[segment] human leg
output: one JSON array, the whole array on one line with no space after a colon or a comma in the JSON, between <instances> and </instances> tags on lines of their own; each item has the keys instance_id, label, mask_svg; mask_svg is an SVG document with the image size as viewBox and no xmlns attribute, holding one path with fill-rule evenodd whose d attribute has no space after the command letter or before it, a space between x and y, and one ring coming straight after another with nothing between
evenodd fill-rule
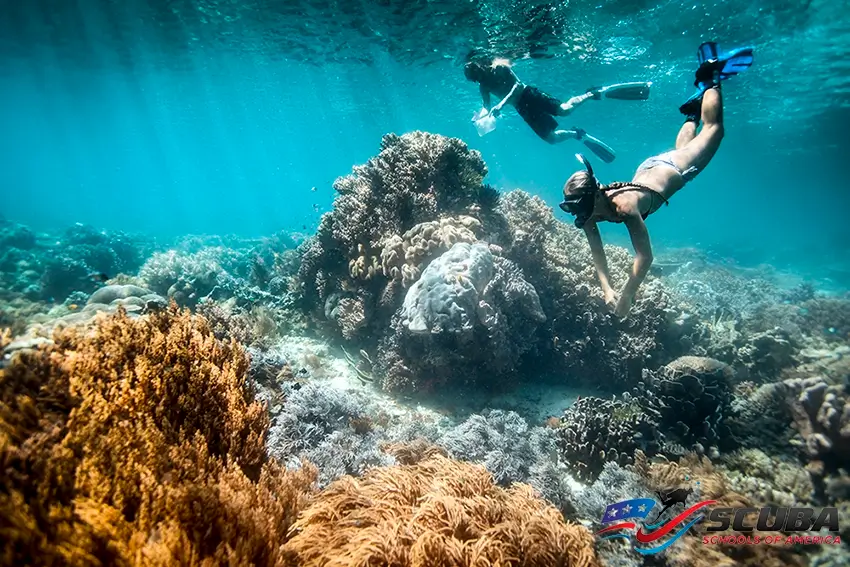
<instances>
[{"instance_id":1,"label":"human leg","mask_svg":"<svg viewBox=\"0 0 850 567\"><path fill-rule=\"evenodd\" d=\"M559 129L551 132L546 136L542 138L550 144L557 144L569 140L575 140L579 138L578 132L575 130L567 130Z\"/></svg>"},{"instance_id":2,"label":"human leg","mask_svg":"<svg viewBox=\"0 0 850 567\"><path fill-rule=\"evenodd\" d=\"M710 88L703 93L700 114L703 125L700 131L688 140L689 133L696 133L696 124L691 121L685 122L677 138L677 147L670 156L683 171L695 166L700 171L706 167L718 150L724 134L722 115L722 98L719 86ZM683 145L679 145L681 140Z\"/></svg>"}]
</instances>

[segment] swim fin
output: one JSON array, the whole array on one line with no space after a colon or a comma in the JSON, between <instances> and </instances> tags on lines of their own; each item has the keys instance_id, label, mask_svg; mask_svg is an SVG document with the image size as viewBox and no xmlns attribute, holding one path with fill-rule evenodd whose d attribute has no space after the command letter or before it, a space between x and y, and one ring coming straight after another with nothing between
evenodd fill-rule
<instances>
[{"instance_id":1,"label":"swim fin","mask_svg":"<svg viewBox=\"0 0 850 567\"><path fill-rule=\"evenodd\" d=\"M715 85L717 81L725 80L749 68L754 63L753 48L748 47L735 49L726 53L720 53L716 42L704 42L698 49L697 56L699 67L696 73L695 86L703 89Z\"/></svg>"},{"instance_id":2,"label":"swim fin","mask_svg":"<svg viewBox=\"0 0 850 567\"><path fill-rule=\"evenodd\" d=\"M612 163L616 158L616 154L612 148L597 138L586 133L587 132L579 128L573 128L576 133L576 139L582 141L584 145L600 158L604 163Z\"/></svg>"},{"instance_id":3,"label":"swim fin","mask_svg":"<svg viewBox=\"0 0 850 567\"><path fill-rule=\"evenodd\" d=\"M697 54L699 66L695 74L695 85L697 90L680 108L680 112L686 115L689 119L698 118L699 108L703 94L707 89L718 86L720 82L749 68L754 63L753 48L748 47L736 49L726 53L721 53L716 42L705 42L698 47Z\"/></svg>"},{"instance_id":4,"label":"swim fin","mask_svg":"<svg viewBox=\"0 0 850 567\"><path fill-rule=\"evenodd\" d=\"M589 92L598 92L606 98L624 100L648 100L652 82L630 82L628 83L613 84L603 87L595 87L589 90Z\"/></svg>"}]
</instances>

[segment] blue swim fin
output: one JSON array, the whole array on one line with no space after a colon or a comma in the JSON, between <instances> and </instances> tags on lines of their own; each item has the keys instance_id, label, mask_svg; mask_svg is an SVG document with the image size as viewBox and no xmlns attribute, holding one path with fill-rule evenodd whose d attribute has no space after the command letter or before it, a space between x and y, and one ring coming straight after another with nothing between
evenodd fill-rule
<instances>
[{"instance_id":1,"label":"blue swim fin","mask_svg":"<svg viewBox=\"0 0 850 567\"><path fill-rule=\"evenodd\" d=\"M706 61L715 60L719 59L718 54L718 48L716 42L705 42L699 46L697 53L698 64L701 65Z\"/></svg>"},{"instance_id":2,"label":"blue swim fin","mask_svg":"<svg viewBox=\"0 0 850 567\"><path fill-rule=\"evenodd\" d=\"M749 47L735 49L725 53L720 52L715 42L705 42L698 48L697 55L699 66L696 75L695 86L703 90L715 85L717 81L722 81L747 69L754 63L753 48Z\"/></svg>"},{"instance_id":3,"label":"blue swim fin","mask_svg":"<svg viewBox=\"0 0 850 567\"><path fill-rule=\"evenodd\" d=\"M753 48L741 48L727 54L720 60L725 62L720 72L720 80L724 80L729 77L737 74L749 68L754 63Z\"/></svg>"},{"instance_id":4,"label":"blue swim fin","mask_svg":"<svg viewBox=\"0 0 850 567\"><path fill-rule=\"evenodd\" d=\"M746 70L752 65L754 60L753 49L749 47L736 49L725 53L721 53L716 42L705 42L697 49L697 58L699 66L696 72L694 84L698 90L680 107L680 111L687 116L689 120L698 120L702 96L707 89L717 86L719 82Z\"/></svg>"}]
</instances>

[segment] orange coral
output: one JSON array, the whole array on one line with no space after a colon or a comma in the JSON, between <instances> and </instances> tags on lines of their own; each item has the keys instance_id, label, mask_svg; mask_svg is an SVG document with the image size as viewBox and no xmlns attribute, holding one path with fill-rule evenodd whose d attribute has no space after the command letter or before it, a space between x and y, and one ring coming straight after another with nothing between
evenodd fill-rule
<instances>
[{"instance_id":1,"label":"orange coral","mask_svg":"<svg viewBox=\"0 0 850 567\"><path fill-rule=\"evenodd\" d=\"M388 443L381 444L381 450L386 453L393 456L399 464L408 465L416 464L423 460L430 458L436 455L448 456L446 450L425 439L420 437L408 442Z\"/></svg>"},{"instance_id":2,"label":"orange coral","mask_svg":"<svg viewBox=\"0 0 850 567\"><path fill-rule=\"evenodd\" d=\"M300 566L334 565L338 567L374 565L413 566L553 566L593 567L598 565L590 532L582 526L565 523L560 513L536 495L531 487L519 483L506 490L496 486L491 475L482 466L456 461L438 455L418 464L374 469L360 479L345 476L322 491L292 527L292 539L283 547Z\"/></svg>"},{"instance_id":3,"label":"orange coral","mask_svg":"<svg viewBox=\"0 0 850 567\"><path fill-rule=\"evenodd\" d=\"M91 333L72 329L56 332L54 344L36 351L19 353L0 374L0 521L0 564L197 564L202 562L271 565L281 561L280 548L316 473L311 467L289 473L265 459L264 442L269 422L265 409L254 400L244 381L247 359L239 345L217 342L205 321L173 307L166 311L133 321L123 313L99 320Z\"/></svg>"}]
</instances>

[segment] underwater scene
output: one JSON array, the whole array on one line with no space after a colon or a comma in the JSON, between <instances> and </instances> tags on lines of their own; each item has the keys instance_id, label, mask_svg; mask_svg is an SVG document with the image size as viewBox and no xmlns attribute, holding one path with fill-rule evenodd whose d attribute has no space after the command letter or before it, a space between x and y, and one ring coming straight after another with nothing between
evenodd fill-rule
<instances>
[{"instance_id":1,"label":"underwater scene","mask_svg":"<svg viewBox=\"0 0 850 567\"><path fill-rule=\"evenodd\" d=\"M850 271L846 132L850 121L850 6L846 1L486 0L9 0L0 11L0 565L135 565L704 567L850 566Z\"/></svg>"}]
</instances>

